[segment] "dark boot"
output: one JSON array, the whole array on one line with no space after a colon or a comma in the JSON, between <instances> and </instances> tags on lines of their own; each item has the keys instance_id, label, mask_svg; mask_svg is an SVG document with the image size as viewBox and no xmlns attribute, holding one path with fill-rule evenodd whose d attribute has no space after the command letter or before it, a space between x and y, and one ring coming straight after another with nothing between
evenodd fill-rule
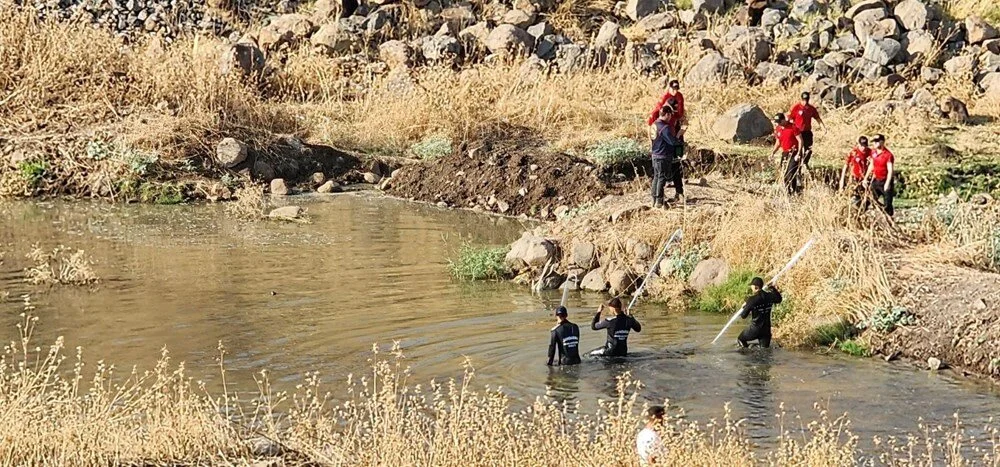
<instances>
[{"instance_id":1,"label":"dark boot","mask_svg":"<svg viewBox=\"0 0 1000 467\"><path fill-rule=\"evenodd\" d=\"M653 208L663 208L664 206L664 202L662 197L657 197L659 198L654 198L653 203Z\"/></svg>"}]
</instances>

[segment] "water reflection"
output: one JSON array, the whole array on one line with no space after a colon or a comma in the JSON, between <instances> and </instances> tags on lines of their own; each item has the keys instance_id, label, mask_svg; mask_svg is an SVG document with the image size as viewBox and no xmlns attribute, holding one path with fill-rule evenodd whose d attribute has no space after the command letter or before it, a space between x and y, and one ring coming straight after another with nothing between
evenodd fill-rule
<instances>
[{"instance_id":1,"label":"water reflection","mask_svg":"<svg viewBox=\"0 0 1000 467\"><path fill-rule=\"evenodd\" d=\"M740 416L749 420L752 427L757 428L749 430L752 438L762 438L766 437L762 430L771 424L770 420L776 413L778 401L775 400L772 388L771 368L773 363L772 349L760 348L752 348L738 352L738 356L743 362L743 366L740 370L737 385L741 393L739 401L745 410Z\"/></svg>"}]
</instances>

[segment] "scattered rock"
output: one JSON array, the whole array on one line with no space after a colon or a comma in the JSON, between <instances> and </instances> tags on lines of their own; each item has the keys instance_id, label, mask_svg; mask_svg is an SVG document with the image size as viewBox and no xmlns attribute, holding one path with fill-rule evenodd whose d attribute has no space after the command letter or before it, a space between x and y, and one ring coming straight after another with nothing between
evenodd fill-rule
<instances>
[{"instance_id":1,"label":"scattered rock","mask_svg":"<svg viewBox=\"0 0 1000 467\"><path fill-rule=\"evenodd\" d=\"M853 18L854 29L854 33L858 39L863 45L872 35L879 22L887 18L887 11L883 8L866 10L861 12Z\"/></svg>"},{"instance_id":2,"label":"scattered rock","mask_svg":"<svg viewBox=\"0 0 1000 467\"><path fill-rule=\"evenodd\" d=\"M966 74L970 74L974 71L975 65L975 57L971 55L960 55L947 60L944 64L944 69L949 75L956 76Z\"/></svg>"},{"instance_id":3,"label":"scattered rock","mask_svg":"<svg viewBox=\"0 0 1000 467\"><path fill-rule=\"evenodd\" d=\"M987 310L988 306L984 300L980 298L981 299L976 299L973 304L973 309L977 311L983 311Z\"/></svg>"},{"instance_id":4,"label":"scattered rock","mask_svg":"<svg viewBox=\"0 0 1000 467\"><path fill-rule=\"evenodd\" d=\"M988 96L992 98L996 98L1000 97L1000 72L987 73L979 82L979 86L986 94Z\"/></svg>"},{"instance_id":5,"label":"scattered rock","mask_svg":"<svg viewBox=\"0 0 1000 467\"><path fill-rule=\"evenodd\" d=\"M525 232L522 237L513 243L510 250L505 258L505 263L510 269L516 273L529 268L539 268L543 266L550 260L554 258L557 252L556 246L547 239Z\"/></svg>"},{"instance_id":6,"label":"scattered rock","mask_svg":"<svg viewBox=\"0 0 1000 467\"><path fill-rule=\"evenodd\" d=\"M265 68L265 57L263 53L255 44L249 43L236 43L225 51L219 59L220 73L225 76L237 70L243 77L261 74Z\"/></svg>"},{"instance_id":7,"label":"scattered rock","mask_svg":"<svg viewBox=\"0 0 1000 467\"><path fill-rule=\"evenodd\" d=\"M341 189L334 181L330 180L331 181L327 181L317 188L317 193L333 193L342 191Z\"/></svg>"},{"instance_id":8,"label":"scattered rock","mask_svg":"<svg viewBox=\"0 0 1000 467\"><path fill-rule=\"evenodd\" d=\"M603 292L608 290L609 286L607 281L604 276L603 270L596 269L587 273L583 278L579 286L584 290L598 292Z\"/></svg>"},{"instance_id":9,"label":"scattered rock","mask_svg":"<svg viewBox=\"0 0 1000 467\"><path fill-rule=\"evenodd\" d=\"M534 23L537 14L532 10L528 11L516 8L509 11L503 16L503 23L510 24L522 29L526 28Z\"/></svg>"},{"instance_id":10,"label":"scattered rock","mask_svg":"<svg viewBox=\"0 0 1000 467\"><path fill-rule=\"evenodd\" d=\"M292 47L302 42L312 34L314 30L314 26L310 19L304 15L300 14L285 14L274 19L266 26L262 28L258 34L258 41L261 47L266 50L274 50L284 45Z\"/></svg>"},{"instance_id":11,"label":"scattered rock","mask_svg":"<svg viewBox=\"0 0 1000 467\"><path fill-rule=\"evenodd\" d=\"M276 173L273 167L265 161L260 160L256 160L251 170L251 174L254 179L269 182L276 178Z\"/></svg>"},{"instance_id":12,"label":"scattered rock","mask_svg":"<svg viewBox=\"0 0 1000 467\"><path fill-rule=\"evenodd\" d=\"M425 59L431 62L454 62L462 52L462 46L456 38L445 35L443 36L436 36L430 37L423 41L421 50Z\"/></svg>"},{"instance_id":13,"label":"scattered rock","mask_svg":"<svg viewBox=\"0 0 1000 467\"><path fill-rule=\"evenodd\" d=\"M862 58L870 62L875 63L881 66L886 66L894 62L899 55L902 48L901 44L896 40L891 38L879 39L869 38L866 43Z\"/></svg>"},{"instance_id":14,"label":"scattered rock","mask_svg":"<svg viewBox=\"0 0 1000 467\"><path fill-rule=\"evenodd\" d=\"M761 62L755 69L755 74L761 79L764 84L771 84L782 85L789 84L795 77L795 70L790 66L769 62Z\"/></svg>"},{"instance_id":15,"label":"scattered rock","mask_svg":"<svg viewBox=\"0 0 1000 467\"><path fill-rule=\"evenodd\" d=\"M940 69L931 67L923 67L920 74L921 80L926 83L931 85L935 84L943 78L945 71Z\"/></svg>"},{"instance_id":16,"label":"scattered rock","mask_svg":"<svg viewBox=\"0 0 1000 467\"><path fill-rule=\"evenodd\" d=\"M644 18L634 25L634 29L650 34L660 31L675 27L677 25L678 17L671 12L664 12L651 15Z\"/></svg>"},{"instance_id":17,"label":"scattered rock","mask_svg":"<svg viewBox=\"0 0 1000 467\"><path fill-rule=\"evenodd\" d=\"M653 252L652 248L647 242L637 241L631 239L628 243L628 249L633 259L643 260L647 260L651 259Z\"/></svg>"},{"instance_id":18,"label":"scattered rock","mask_svg":"<svg viewBox=\"0 0 1000 467\"><path fill-rule=\"evenodd\" d=\"M659 0L627 0L625 8L625 12L628 17L634 21L638 21L657 12L662 7L663 2Z\"/></svg>"},{"instance_id":19,"label":"scattered rock","mask_svg":"<svg viewBox=\"0 0 1000 467\"><path fill-rule=\"evenodd\" d=\"M965 21L966 36L970 44L980 44L987 40L1000 37L997 29L978 16L969 16Z\"/></svg>"},{"instance_id":20,"label":"scattered rock","mask_svg":"<svg viewBox=\"0 0 1000 467\"><path fill-rule=\"evenodd\" d=\"M757 138L769 135L775 130L770 120L760 107L753 104L740 104L730 109L717 119L713 126L714 133L720 138L727 141L742 143L747 143Z\"/></svg>"},{"instance_id":21,"label":"scattered rock","mask_svg":"<svg viewBox=\"0 0 1000 467\"><path fill-rule=\"evenodd\" d=\"M517 55L527 55L533 50L534 38L524 30L509 24L501 24L491 31L486 40L486 45L490 52L500 55L514 54Z\"/></svg>"},{"instance_id":22,"label":"scattered rock","mask_svg":"<svg viewBox=\"0 0 1000 467\"><path fill-rule=\"evenodd\" d=\"M619 50L625 46L627 40L620 32L619 24L609 21L603 24L593 42L593 49L607 52L611 52Z\"/></svg>"},{"instance_id":23,"label":"scattered rock","mask_svg":"<svg viewBox=\"0 0 1000 467\"><path fill-rule=\"evenodd\" d=\"M379 45L378 49L379 53L379 58L391 68L409 68L412 64L412 50L408 44L399 40L390 40Z\"/></svg>"},{"instance_id":24,"label":"scattered rock","mask_svg":"<svg viewBox=\"0 0 1000 467\"><path fill-rule=\"evenodd\" d=\"M268 217L274 219L282 219L286 220L299 219L303 212L302 208L298 206L283 206L272 210L269 212Z\"/></svg>"},{"instance_id":25,"label":"scattered rock","mask_svg":"<svg viewBox=\"0 0 1000 467\"><path fill-rule=\"evenodd\" d=\"M907 33L905 37L905 48L907 56L910 60L916 60L922 57L928 57L935 53L937 48L937 44L934 35L924 30L915 30Z\"/></svg>"},{"instance_id":26,"label":"scattered rock","mask_svg":"<svg viewBox=\"0 0 1000 467\"><path fill-rule=\"evenodd\" d=\"M726 4L723 0L692 0L692 10L696 12L700 12L708 14L715 14L720 12L725 8Z\"/></svg>"},{"instance_id":27,"label":"scattered rock","mask_svg":"<svg viewBox=\"0 0 1000 467\"><path fill-rule=\"evenodd\" d=\"M863 0L856 3L845 12L845 17L848 19L855 19L858 14L862 12L874 9L880 9L884 12L887 7L885 3L881 0Z\"/></svg>"},{"instance_id":28,"label":"scattered rock","mask_svg":"<svg viewBox=\"0 0 1000 467\"><path fill-rule=\"evenodd\" d=\"M370 172L364 172L363 177L365 183L372 184L377 184L381 181L382 177L377 174Z\"/></svg>"},{"instance_id":29,"label":"scattered rock","mask_svg":"<svg viewBox=\"0 0 1000 467\"><path fill-rule=\"evenodd\" d=\"M594 244L590 242L574 242L574 243L571 249L571 263L583 269L590 270L598 266L596 248Z\"/></svg>"},{"instance_id":30,"label":"scattered rock","mask_svg":"<svg viewBox=\"0 0 1000 467\"><path fill-rule=\"evenodd\" d=\"M929 357L927 361L928 369L932 371L937 371L941 369L943 364L939 358L933 357Z\"/></svg>"},{"instance_id":31,"label":"scattered rock","mask_svg":"<svg viewBox=\"0 0 1000 467\"><path fill-rule=\"evenodd\" d=\"M685 85L690 86L702 86L713 83L718 83L724 80L728 71L730 61L718 52L713 50L701 58L688 72L684 79Z\"/></svg>"},{"instance_id":32,"label":"scattered rock","mask_svg":"<svg viewBox=\"0 0 1000 467\"><path fill-rule=\"evenodd\" d=\"M335 56L350 52L360 45L361 30L361 26L357 21L350 18L344 18L336 22L323 25L310 39L312 46L322 53L331 56Z\"/></svg>"},{"instance_id":33,"label":"scattered rock","mask_svg":"<svg viewBox=\"0 0 1000 467\"><path fill-rule=\"evenodd\" d=\"M906 31L919 31L926 30L932 21L938 19L938 12L922 0L904 0L895 6L894 11L894 16Z\"/></svg>"},{"instance_id":34,"label":"scattered rock","mask_svg":"<svg viewBox=\"0 0 1000 467\"><path fill-rule=\"evenodd\" d=\"M280 443L264 437L257 437L247 440L247 442L251 455L258 457L274 457L281 456L284 451Z\"/></svg>"},{"instance_id":35,"label":"scattered rock","mask_svg":"<svg viewBox=\"0 0 1000 467\"><path fill-rule=\"evenodd\" d=\"M728 264L723 260L716 258L712 258L701 261L697 264L692 272L688 281L688 287L697 292L701 292L711 285L719 285L726 281L730 272Z\"/></svg>"},{"instance_id":36,"label":"scattered rock","mask_svg":"<svg viewBox=\"0 0 1000 467\"><path fill-rule=\"evenodd\" d=\"M247 156L247 146L242 142L233 138L226 138L218 143L216 150L216 162L223 167L231 169L245 161Z\"/></svg>"},{"instance_id":37,"label":"scattered rock","mask_svg":"<svg viewBox=\"0 0 1000 467\"><path fill-rule=\"evenodd\" d=\"M764 31L758 28L748 28L740 26L734 26L722 39L723 54L738 64L751 67L769 59L772 52L772 45L770 39Z\"/></svg>"},{"instance_id":38,"label":"scattered rock","mask_svg":"<svg viewBox=\"0 0 1000 467\"><path fill-rule=\"evenodd\" d=\"M624 270L615 270L610 273L607 278L610 292L613 295L625 295L633 293L639 285L639 278L634 274Z\"/></svg>"},{"instance_id":39,"label":"scattered rock","mask_svg":"<svg viewBox=\"0 0 1000 467\"><path fill-rule=\"evenodd\" d=\"M319 186L323 184L326 180L326 175L321 172L314 172L310 177L311 182L315 186Z\"/></svg>"},{"instance_id":40,"label":"scattered rock","mask_svg":"<svg viewBox=\"0 0 1000 467\"><path fill-rule=\"evenodd\" d=\"M270 190L271 194L278 195L285 195L289 194L289 189L286 184L285 180L281 178L274 178L270 183Z\"/></svg>"}]
</instances>

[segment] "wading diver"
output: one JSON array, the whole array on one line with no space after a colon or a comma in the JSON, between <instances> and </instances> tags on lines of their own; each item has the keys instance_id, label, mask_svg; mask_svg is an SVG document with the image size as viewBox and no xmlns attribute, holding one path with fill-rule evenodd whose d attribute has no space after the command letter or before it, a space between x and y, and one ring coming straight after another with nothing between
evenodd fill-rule
<instances>
[{"instance_id":1,"label":"wading diver","mask_svg":"<svg viewBox=\"0 0 1000 467\"><path fill-rule=\"evenodd\" d=\"M741 348L747 348L750 341L757 340L760 346L764 348L770 347L771 337L771 314L773 306L782 302L782 297L779 291L770 283L766 288L763 281L760 277L754 277L751 281L750 286L751 294L747 299L744 305L741 319L751 318L750 324L738 337L738 343Z\"/></svg>"},{"instance_id":2,"label":"wading diver","mask_svg":"<svg viewBox=\"0 0 1000 467\"><path fill-rule=\"evenodd\" d=\"M581 363L581 359L579 353L579 347L580 331L578 326L568 320L568 312L565 306L559 306L555 312L557 319L557 325L551 329L551 336L548 351L548 359L546 365L550 366L554 365L576 365ZM559 360L554 360L558 351Z\"/></svg>"},{"instance_id":3,"label":"wading diver","mask_svg":"<svg viewBox=\"0 0 1000 467\"><path fill-rule=\"evenodd\" d=\"M641 325L636 319L624 313L621 300L616 296L605 304L614 311L615 316L602 320L601 316L605 305L601 305L594 317L592 323L592 330L607 329L607 341L604 347L595 350L590 353L591 356L620 357L626 356L628 352L627 341L630 331L641 332Z\"/></svg>"}]
</instances>

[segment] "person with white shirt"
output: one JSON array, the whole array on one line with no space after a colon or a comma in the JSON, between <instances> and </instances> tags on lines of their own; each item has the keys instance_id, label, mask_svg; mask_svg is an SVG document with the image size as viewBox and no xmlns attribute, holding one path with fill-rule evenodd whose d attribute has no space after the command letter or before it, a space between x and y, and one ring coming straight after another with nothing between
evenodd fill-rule
<instances>
[{"instance_id":1,"label":"person with white shirt","mask_svg":"<svg viewBox=\"0 0 1000 467\"><path fill-rule=\"evenodd\" d=\"M644 428L638 433L636 443L641 465L657 465L659 461L664 457L665 451L659 432L661 430L665 414L665 407L656 405L649 407L647 411L647 422Z\"/></svg>"}]
</instances>

